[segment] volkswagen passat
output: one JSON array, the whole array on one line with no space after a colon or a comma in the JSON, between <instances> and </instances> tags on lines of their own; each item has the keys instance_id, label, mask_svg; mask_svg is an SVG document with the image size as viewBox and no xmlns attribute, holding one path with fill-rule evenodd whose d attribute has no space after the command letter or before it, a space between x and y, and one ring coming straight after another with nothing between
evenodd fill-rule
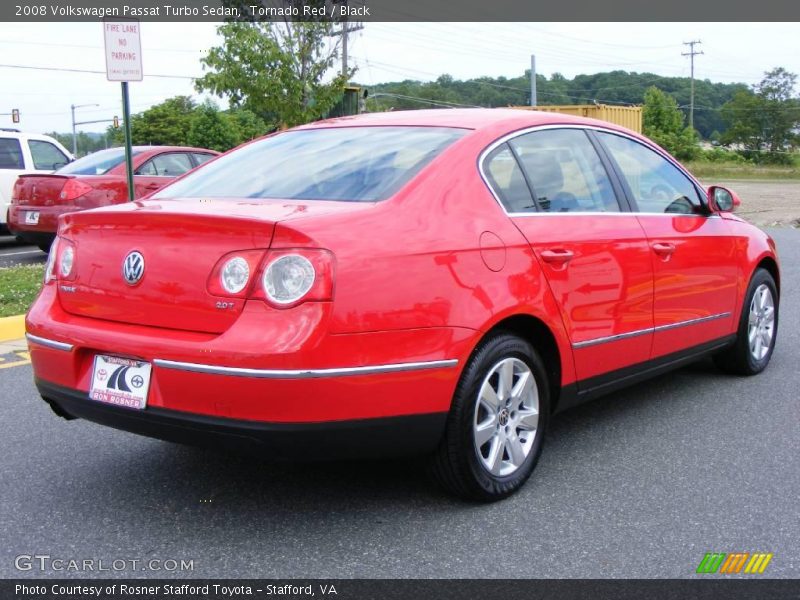
<instances>
[{"instance_id":1,"label":"volkswagen passat","mask_svg":"<svg viewBox=\"0 0 800 600\"><path fill-rule=\"evenodd\" d=\"M641 136L606 123L550 113L489 109L395 112L324 121L267 137L234 150L171 184L146 201L63 215L41 293L26 318L37 388L56 413L167 440L253 448L262 455L289 458L365 457L419 453L430 455L432 472L446 488L464 497L493 501L518 490L534 469L552 413L709 354L728 372L753 375L767 367L776 339L780 282L775 246L769 236L731 213L739 199L724 187L705 188L663 150Z\"/></svg>"}]
</instances>

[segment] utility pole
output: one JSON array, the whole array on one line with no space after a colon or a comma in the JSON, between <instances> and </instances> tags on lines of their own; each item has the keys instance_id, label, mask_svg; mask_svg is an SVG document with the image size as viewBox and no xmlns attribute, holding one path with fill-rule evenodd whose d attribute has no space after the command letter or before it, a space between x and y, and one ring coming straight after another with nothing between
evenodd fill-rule
<instances>
[{"instance_id":1,"label":"utility pole","mask_svg":"<svg viewBox=\"0 0 800 600\"><path fill-rule=\"evenodd\" d=\"M77 108L88 107L96 107L100 104L89 104L77 105L71 104L72 126L72 142L73 149L72 153L75 158L77 158L77 148L76 125L80 124L82 123L76 123L75 118L75 111Z\"/></svg>"},{"instance_id":2,"label":"utility pole","mask_svg":"<svg viewBox=\"0 0 800 600\"><path fill-rule=\"evenodd\" d=\"M531 80L530 84L531 88L531 98L530 105L533 107L537 106L536 74L536 68L535 55L531 54L531 67L530 76Z\"/></svg>"},{"instance_id":3,"label":"utility pole","mask_svg":"<svg viewBox=\"0 0 800 600\"><path fill-rule=\"evenodd\" d=\"M342 36L342 75L347 79L348 69L348 34L364 29L364 25L357 25L349 26L348 24L347 17L343 18L341 23L342 27L340 31L332 33L331 36ZM345 86L348 82L346 79Z\"/></svg>"},{"instance_id":4,"label":"utility pole","mask_svg":"<svg viewBox=\"0 0 800 600\"><path fill-rule=\"evenodd\" d=\"M696 51L694 46L703 43L699 40L694 40L689 42L684 42L683 45L690 47L690 51L682 54L682 56L689 56L690 58L691 85L690 92L690 107L689 124L690 128L694 129L693 125L694 121L694 97L695 93L694 70L694 56L704 54L703 51Z\"/></svg>"}]
</instances>

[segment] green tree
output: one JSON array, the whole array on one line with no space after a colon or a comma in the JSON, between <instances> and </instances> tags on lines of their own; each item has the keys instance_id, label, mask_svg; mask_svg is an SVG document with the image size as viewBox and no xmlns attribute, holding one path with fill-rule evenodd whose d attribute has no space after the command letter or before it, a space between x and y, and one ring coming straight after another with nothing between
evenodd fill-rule
<instances>
[{"instance_id":1,"label":"green tree","mask_svg":"<svg viewBox=\"0 0 800 600\"><path fill-rule=\"evenodd\" d=\"M683 116L674 97L653 86L645 91L643 110L643 133L681 160L689 160L696 157L699 151L696 134L690 127L684 127Z\"/></svg>"},{"instance_id":2,"label":"green tree","mask_svg":"<svg viewBox=\"0 0 800 600\"><path fill-rule=\"evenodd\" d=\"M192 116L187 138L188 145L222 151L226 151L239 144L240 140L239 130L235 122L219 111L218 107L213 102L207 101L196 108Z\"/></svg>"},{"instance_id":3,"label":"green tree","mask_svg":"<svg viewBox=\"0 0 800 600\"><path fill-rule=\"evenodd\" d=\"M238 143L243 143L264 135L268 132L268 128L263 119L250 110L244 109L235 109L229 111L226 115L230 122L232 127L236 128L238 135Z\"/></svg>"},{"instance_id":4,"label":"green tree","mask_svg":"<svg viewBox=\"0 0 800 600\"><path fill-rule=\"evenodd\" d=\"M724 104L721 111L722 116L729 126L722 138L723 143L739 145L747 157L762 162L785 163L791 162L791 156L787 153L798 145L798 137L797 130L800 126L800 100L794 94L797 76L780 67L765 73L764 79L750 90L739 91L732 99Z\"/></svg>"},{"instance_id":5,"label":"green tree","mask_svg":"<svg viewBox=\"0 0 800 600\"><path fill-rule=\"evenodd\" d=\"M187 145L187 138L196 105L194 101L188 96L175 96L140 113L131 115L132 143L142 145ZM124 144L124 132L122 128L109 128L114 136L115 145Z\"/></svg>"},{"instance_id":6,"label":"green tree","mask_svg":"<svg viewBox=\"0 0 800 600\"><path fill-rule=\"evenodd\" d=\"M272 128L298 125L324 116L341 96L347 76L339 74L331 80L325 80L338 55L338 37L331 37L334 32L334 22L320 22L243 23L237 22L223 24L217 30L224 40L222 46L212 48L202 61L208 72L196 82L197 91L210 91L218 96L227 98L232 108L246 108L262 118Z\"/></svg>"}]
</instances>

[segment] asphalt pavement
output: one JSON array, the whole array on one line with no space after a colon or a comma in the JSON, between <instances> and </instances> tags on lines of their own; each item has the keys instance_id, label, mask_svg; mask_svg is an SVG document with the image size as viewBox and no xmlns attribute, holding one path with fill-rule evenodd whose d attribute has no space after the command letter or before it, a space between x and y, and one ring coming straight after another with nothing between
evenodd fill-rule
<instances>
[{"instance_id":1,"label":"asphalt pavement","mask_svg":"<svg viewBox=\"0 0 800 600\"><path fill-rule=\"evenodd\" d=\"M706 552L773 552L765 577L800 577L800 373L800 230L773 230L782 259L783 283L779 337L770 368L757 378L726 376L705 361L564 413L553 421L538 469L521 492L501 503L480 506L451 499L427 481L418 461L306 464L285 464L169 444L79 421L67 422L53 415L35 393L29 365L1 369L0 485L0 577L81 576L73 572L15 570L16 555L47 554L54 558L193 560L193 571L168 573L127 569L102 576L251 577L466 577L511 578L534 577L691 577Z\"/></svg>"},{"instance_id":2,"label":"asphalt pavement","mask_svg":"<svg viewBox=\"0 0 800 600\"><path fill-rule=\"evenodd\" d=\"M34 264L46 262L47 254L43 252L36 246L20 244L13 236L4 236L0 235L0 268L26 264Z\"/></svg>"}]
</instances>

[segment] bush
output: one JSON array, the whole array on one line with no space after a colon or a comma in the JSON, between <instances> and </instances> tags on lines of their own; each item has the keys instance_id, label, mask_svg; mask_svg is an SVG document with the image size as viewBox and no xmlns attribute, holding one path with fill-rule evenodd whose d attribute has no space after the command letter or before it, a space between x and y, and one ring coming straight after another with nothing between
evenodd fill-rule
<instances>
[{"instance_id":1,"label":"bush","mask_svg":"<svg viewBox=\"0 0 800 600\"><path fill-rule=\"evenodd\" d=\"M697 160L718 163L727 162L725 163L743 164L747 162L747 159L739 153L724 148L716 147L708 150L701 150Z\"/></svg>"}]
</instances>

